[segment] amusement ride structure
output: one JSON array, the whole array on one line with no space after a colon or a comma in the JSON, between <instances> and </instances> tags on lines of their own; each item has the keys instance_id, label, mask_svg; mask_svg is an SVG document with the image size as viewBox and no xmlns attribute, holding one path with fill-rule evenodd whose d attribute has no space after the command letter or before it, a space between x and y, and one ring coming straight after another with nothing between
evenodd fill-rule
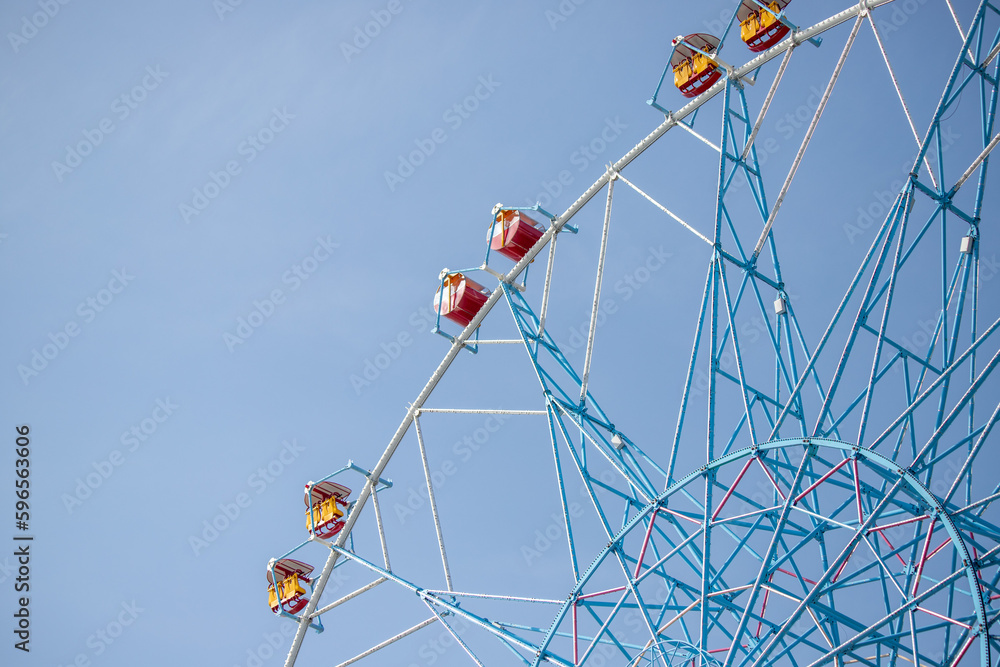
<instances>
[{"instance_id":1,"label":"amusement ride structure","mask_svg":"<svg viewBox=\"0 0 1000 667\"><path fill-rule=\"evenodd\" d=\"M508 665L773 665L997 665L1000 636L991 633L1000 614L1000 479L994 427L999 417L1000 297L980 266L981 249L991 238L999 192L988 188L988 158L1000 139L995 123L1000 69L1000 4L987 0L961 19L949 0L930 0L949 21L928 49L948 51L950 72L927 128L918 127L879 28L879 12L890 12L900 0L864 0L808 28L794 24L796 3L742 0L724 33L678 36L650 105L666 116L660 125L618 160L561 215L535 207L495 206L488 219L486 260L475 268L441 272L433 304L449 351L412 403L380 459L368 470L352 463L305 488L307 540L267 566L271 610L299 624L285 665L294 665L306 634L383 586L402 589L423 616L412 628L385 628L384 638L366 650L335 658L341 666L360 661L432 625L448 633L463 664L499 664L482 656L485 641L502 648ZM785 282L777 243L815 221L784 221L779 214L861 31L872 34L884 62L869 62L892 88L896 108L877 113L914 136L904 184L888 198L864 240L869 246L858 264L825 286L840 290L815 333L800 325L801 286ZM569 584L557 597L516 590L470 590L455 576L445 529L449 509L435 493L432 454L420 422L435 412L536 420L551 466L549 496L559 498L557 560ZM601 406L602 397L630 389L590 384L615 199L636 197L701 253L707 265L678 407L650 406L662 437L651 440ZM813 47L842 49L811 113L790 169L775 182L764 177L757 138L799 50ZM670 131L693 134L716 155L714 217L684 220L628 167ZM577 232L573 216L604 204L591 311L580 362L555 332L550 296L558 269L557 240ZM539 389L531 404L509 408L429 407L429 398L460 354L510 354L525 351ZM407 465L419 460L434 531L427 534L440 558L433 582L385 526L389 464L407 448ZM356 591L320 599L334 570L346 565L369 577ZM512 314L516 336L498 341L478 337L484 319L505 317ZM944 125L964 100L961 148L946 145ZM749 353L743 321L758 317L760 343ZM721 98L718 144L703 135ZM933 315L917 345L912 329L928 309ZM745 87L750 83L767 95L752 109ZM673 113L660 105L664 97L691 99ZM372 522L364 542L354 534L361 521ZM317 570L291 556L325 560ZM526 270L539 258L531 284Z\"/></svg>"}]
</instances>

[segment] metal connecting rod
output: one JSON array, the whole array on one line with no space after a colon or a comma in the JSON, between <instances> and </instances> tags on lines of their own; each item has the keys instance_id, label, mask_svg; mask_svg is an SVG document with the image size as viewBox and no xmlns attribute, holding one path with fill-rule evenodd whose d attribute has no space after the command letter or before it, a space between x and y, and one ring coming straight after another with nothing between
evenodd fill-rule
<instances>
[{"instance_id":1,"label":"metal connecting rod","mask_svg":"<svg viewBox=\"0 0 1000 667\"><path fill-rule=\"evenodd\" d=\"M470 323L454 340L448 351L408 409L401 422L359 493L341 531L334 545L342 548L347 541L378 481L413 421L446 372L491 310L503 297L503 290L496 289ZM727 84L723 79L703 94L672 114L621 158L593 184L562 214L555 219L539 240L511 270L503 276L502 282L512 284L563 228L608 182L612 173L620 172L679 122L690 115L722 91ZM784 55L786 51L871 9L889 3L894 0L863 0L856 5L793 35L734 70L729 77L740 80L771 60ZM312 596L302 614L285 663L286 667L294 666L309 626L309 619L316 610L324 589L339 558L339 552L332 550L315 584Z\"/></svg>"},{"instance_id":2,"label":"metal connecting rod","mask_svg":"<svg viewBox=\"0 0 1000 667\"><path fill-rule=\"evenodd\" d=\"M788 49L780 65L753 127L740 158L741 160L745 160L749 154L753 146L755 139L772 102L777 88L781 80L793 53L794 49Z\"/></svg>"},{"instance_id":3,"label":"metal connecting rod","mask_svg":"<svg viewBox=\"0 0 1000 667\"><path fill-rule=\"evenodd\" d=\"M417 631L439 620L436 615L391 638L344 662L340 663L337 667L346 667L356 662Z\"/></svg>"},{"instance_id":4,"label":"metal connecting rod","mask_svg":"<svg viewBox=\"0 0 1000 667\"><path fill-rule=\"evenodd\" d=\"M950 191L954 194L968 179L996 146L1000 141L1000 134L997 134L989 143L963 174Z\"/></svg>"},{"instance_id":5,"label":"metal connecting rod","mask_svg":"<svg viewBox=\"0 0 1000 667\"><path fill-rule=\"evenodd\" d=\"M702 234L676 215L654 199L649 195L632 183L619 173L618 178L631 187L639 194L656 206L662 211L707 243L713 246L712 241Z\"/></svg>"},{"instance_id":6,"label":"metal connecting rod","mask_svg":"<svg viewBox=\"0 0 1000 667\"><path fill-rule=\"evenodd\" d=\"M443 535L438 513L436 500L433 488L432 478L418 416L414 417L414 425L417 437L427 488L441 556L447 587L449 591L453 589L452 579L448 562Z\"/></svg>"},{"instance_id":7,"label":"metal connecting rod","mask_svg":"<svg viewBox=\"0 0 1000 667\"><path fill-rule=\"evenodd\" d=\"M585 404L598 317L601 293L612 209L614 184L619 175L612 173L608 185L607 201L597 271L593 305L581 384L580 401L581 408Z\"/></svg>"},{"instance_id":8,"label":"metal connecting rod","mask_svg":"<svg viewBox=\"0 0 1000 667\"><path fill-rule=\"evenodd\" d=\"M768 235L793 179L802 160L831 94L856 37L864 15L859 14L825 91L821 99L808 129L784 183L780 191L770 215L753 252L753 258L758 257L766 241Z\"/></svg>"},{"instance_id":9,"label":"metal connecting rod","mask_svg":"<svg viewBox=\"0 0 1000 667\"><path fill-rule=\"evenodd\" d=\"M894 71L885 48L878 29L870 14L868 14L868 20L873 32L882 55L887 67L889 74L901 103L903 110L916 142L918 149L922 146L922 140L918 133ZM935 189L939 187L938 183L930 164L929 160L925 154L924 163Z\"/></svg>"}]
</instances>

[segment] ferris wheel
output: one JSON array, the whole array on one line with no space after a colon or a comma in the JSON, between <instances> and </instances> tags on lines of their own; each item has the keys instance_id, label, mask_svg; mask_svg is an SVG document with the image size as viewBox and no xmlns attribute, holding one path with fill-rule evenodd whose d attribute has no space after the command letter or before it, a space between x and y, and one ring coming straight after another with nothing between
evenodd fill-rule
<instances>
[{"instance_id":1,"label":"ferris wheel","mask_svg":"<svg viewBox=\"0 0 1000 667\"><path fill-rule=\"evenodd\" d=\"M678 37L650 104L666 118L559 216L537 207L495 206L484 221L486 257L479 267L441 271L433 301L448 352L411 405L380 459L369 470L354 463L305 487L307 540L268 564L270 608L299 624L286 664L293 665L310 628L323 631L323 618L351 619L350 606L393 586L419 617L412 626L385 629L383 638L333 664L352 665L436 626L469 664L580 665L996 665L1000 659L1000 526L996 423L999 418L1000 298L981 270L982 247L992 247L986 212L1000 194L988 188L987 159L1000 140L995 123L1000 77L1000 4L984 0L963 26L949 0L940 2L962 44L946 57L954 64L927 129L918 127L877 23L893 0L865 0L808 28L796 25L793 2L743 0L722 35L694 33ZM803 259L779 254L779 245L805 225L780 214L810 147L860 32L872 34L884 62L877 63L898 104L886 117L914 137L905 183L884 202L859 263L825 285L844 285L814 332L802 324L811 302L788 268ZM675 230L707 263L676 407L651 403L622 419L624 386L608 385L594 366L609 259L610 231L624 198ZM430 421L472 416L489 423L529 420L548 461L549 486L496 493L496 479L478 482L497 531L513 497L556 499L552 528L537 534L559 563L556 594L505 587L497 562L460 563L464 536L449 532L449 519L477 501L444 499ZM821 43L841 52L815 104L787 174L772 175L757 151L771 110L798 51ZM714 153L712 217L682 217L674 203L680 196L638 168L648 149L671 132L693 134ZM433 403L432 395L461 354L475 361L516 353L524 357L534 391L481 406ZM588 324L576 343L565 339L555 298L562 246L576 242L580 214L600 227ZM386 520L386 499L399 492L386 477L401 472L421 475L425 485L414 505L427 515L420 543L398 542ZM367 578L354 591L323 598L330 577L343 566ZM943 122L959 111L969 123L959 147L947 146ZM511 337L488 339L484 325L503 319ZM630 421L638 412L657 424L658 437ZM742 324L749 316L759 323L753 347ZM672 113L663 106L668 95L691 100ZM334 620L335 633L350 634L347 620ZM496 445L518 456L523 442Z\"/></svg>"}]
</instances>

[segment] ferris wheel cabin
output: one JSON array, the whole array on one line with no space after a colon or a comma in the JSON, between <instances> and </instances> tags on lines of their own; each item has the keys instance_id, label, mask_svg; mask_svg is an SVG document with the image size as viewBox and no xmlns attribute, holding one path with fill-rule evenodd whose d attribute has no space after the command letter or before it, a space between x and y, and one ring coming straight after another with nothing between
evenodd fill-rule
<instances>
[{"instance_id":1,"label":"ferris wheel cabin","mask_svg":"<svg viewBox=\"0 0 1000 667\"><path fill-rule=\"evenodd\" d=\"M311 565L292 559L285 558L277 561L271 561L268 565L267 573L269 604L272 611L276 613L280 609L290 614L295 614L302 610L309 601L302 583L311 584L309 576L314 569ZM276 586L274 580L275 576L278 580Z\"/></svg>"},{"instance_id":2,"label":"ferris wheel cabin","mask_svg":"<svg viewBox=\"0 0 1000 667\"><path fill-rule=\"evenodd\" d=\"M519 211L511 210L502 210L497 213L493 226L491 224L492 234L490 248L516 262L521 260L528 251L541 237L544 231L542 225Z\"/></svg>"},{"instance_id":3,"label":"ferris wheel cabin","mask_svg":"<svg viewBox=\"0 0 1000 667\"><path fill-rule=\"evenodd\" d=\"M461 272L449 273L445 276L434 297L434 310L454 322L464 327L468 325L487 301L490 294L488 289L466 277Z\"/></svg>"},{"instance_id":4,"label":"ferris wheel cabin","mask_svg":"<svg viewBox=\"0 0 1000 667\"><path fill-rule=\"evenodd\" d=\"M307 509L305 513L307 529L313 534L323 539L327 539L337 534L344 526L344 511L349 505L346 499L351 495L351 489L331 481L324 481L316 484L310 482L306 485L304 500Z\"/></svg>"},{"instance_id":5,"label":"ferris wheel cabin","mask_svg":"<svg viewBox=\"0 0 1000 667\"><path fill-rule=\"evenodd\" d=\"M686 36L678 36L672 41L673 49L670 62L674 75L674 83L683 96L690 98L696 97L711 87L722 76L723 71L717 62L711 58L717 50L720 42L716 37L706 33L694 33Z\"/></svg>"},{"instance_id":6,"label":"ferris wheel cabin","mask_svg":"<svg viewBox=\"0 0 1000 667\"><path fill-rule=\"evenodd\" d=\"M778 20L777 15L789 4L790 0L774 0L766 4L752 0L743 0L741 5L737 10L736 17L740 24L741 32L741 38L752 52L762 52L775 45L789 33L790 29L787 25Z\"/></svg>"}]
</instances>

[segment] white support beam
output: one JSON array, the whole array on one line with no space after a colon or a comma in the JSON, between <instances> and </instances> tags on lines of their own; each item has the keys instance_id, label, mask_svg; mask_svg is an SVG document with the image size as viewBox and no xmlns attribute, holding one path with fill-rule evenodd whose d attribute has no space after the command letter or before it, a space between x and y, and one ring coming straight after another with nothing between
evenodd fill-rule
<instances>
[{"instance_id":1,"label":"white support beam","mask_svg":"<svg viewBox=\"0 0 1000 667\"><path fill-rule=\"evenodd\" d=\"M618 178L635 190L639 194L694 234L711 246L713 245L712 241L676 215L619 173Z\"/></svg>"},{"instance_id":2,"label":"white support beam","mask_svg":"<svg viewBox=\"0 0 1000 667\"><path fill-rule=\"evenodd\" d=\"M863 14L858 14L854 25L822 97L812 119L788 174L777 198L752 255L754 259L758 257L762 249L776 217L809 144L842 70L844 64L854 42L863 19Z\"/></svg>"},{"instance_id":3,"label":"white support beam","mask_svg":"<svg viewBox=\"0 0 1000 667\"><path fill-rule=\"evenodd\" d=\"M326 606L313 612L309 618L315 618L374 588L389 580L385 577L381 577Z\"/></svg>"},{"instance_id":4,"label":"white support beam","mask_svg":"<svg viewBox=\"0 0 1000 667\"><path fill-rule=\"evenodd\" d=\"M774 95L792 55L794 48L790 48L786 52L777 72L756 120L741 156L741 160L745 160L753 146L757 134L773 100Z\"/></svg>"},{"instance_id":5,"label":"white support beam","mask_svg":"<svg viewBox=\"0 0 1000 667\"><path fill-rule=\"evenodd\" d=\"M419 421L419 414L414 419L414 424L427 487L430 504L442 561L446 584L449 591L453 589L452 580L443 537L431 475Z\"/></svg>"},{"instance_id":6,"label":"white support beam","mask_svg":"<svg viewBox=\"0 0 1000 667\"><path fill-rule=\"evenodd\" d=\"M584 406L585 402L591 364L600 304L600 299L609 233L613 198L614 184L618 177L617 173L611 173L608 184L607 200L597 270L595 289L583 370L581 383L580 400L580 405Z\"/></svg>"},{"instance_id":7,"label":"white support beam","mask_svg":"<svg viewBox=\"0 0 1000 667\"><path fill-rule=\"evenodd\" d=\"M951 191L953 193L957 191L968 179L989 155L991 151L995 148L1000 140L1000 133L998 133L990 142L959 179L953 187Z\"/></svg>"},{"instance_id":8,"label":"white support beam","mask_svg":"<svg viewBox=\"0 0 1000 667\"><path fill-rule=\"evenodd\" d=\"M867 17L888 70L895 89L903 108L903 110L919 150L922 146L922 142L911 116L909 109L902 92L888 56L878 29L871 15L870 13ZM929 160L925 154L923 161L936 191L939 187L939 185L930 164Z\"/></svg>"},{"instance_id":9,"label":"white support beam","mask_svg":"<svg viewBox=\"0 0 1000 667\"><path fill-rule=\"evenodd\" d=\"M350 659L339 664L337 667L346 667L396 642L433 623L438 621L438 617L434 616L393 637Z\"/></svg>"}]
</instances>

